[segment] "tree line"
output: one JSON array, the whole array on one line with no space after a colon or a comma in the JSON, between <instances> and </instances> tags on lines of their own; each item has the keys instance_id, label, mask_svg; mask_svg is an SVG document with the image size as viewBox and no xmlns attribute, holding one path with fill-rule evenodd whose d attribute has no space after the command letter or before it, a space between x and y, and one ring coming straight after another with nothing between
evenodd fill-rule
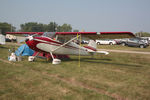
<instances>
[{"instance_id":1,"label":"tree line","mask_svg":"<svg viewBox=\"0 0 150 100\"><path fill-rule=\"evenodd\" d=\"M150 33L149 32L145 32L141 31L134 34L138 37L150 37Z\"/></svg>"},{"instance_id":2,"label":"tree line","mask_svg":"<svg viewBox=\"0 0 150 100\"><path fill-rule=\"evenodd\" d=\"M0 22L0 33L5 34L5 32L13 32L17 29L15 27L10 24L6 23L8 22L2 22L4 23Z\"/></svg>"},{"instance_id":3,"label":"tree line","mask_svg":"<svg viewBox=\"0 0 150 100\"><path fill-rule=\"evenodd\" d=\"M28 22L20 25L20 30L16 30L16 27L11 25L12 24L10 24L6 22L0 22L0 33L4 34L4 36L6 32L14 32L18 31L25 32L73 32L71 31L76 32L80 31L76 29L77 30L72 30L72 26L69 24L64 23L63 25L59 25L55 22L50 22L49 24L45 24L34 22Z\"/></svg>"}]
</instances>

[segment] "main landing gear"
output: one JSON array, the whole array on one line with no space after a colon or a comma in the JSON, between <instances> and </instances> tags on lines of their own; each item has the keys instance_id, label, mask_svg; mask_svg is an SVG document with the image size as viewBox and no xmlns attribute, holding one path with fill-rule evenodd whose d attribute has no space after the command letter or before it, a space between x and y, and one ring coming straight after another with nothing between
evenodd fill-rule
<instances>
[{"instance_id":1,"label":"main landing gear","mask_svg":"<svg viewBox=\"0 0 150 100\"><path fill-rule=\"evenodd\" d=\"M53 59L52 64L60 64L61 62L61 60L56 58L55 59L52 53L53 52L50 52L50 54L52 58Z\"/></svg>"}]
</instances>

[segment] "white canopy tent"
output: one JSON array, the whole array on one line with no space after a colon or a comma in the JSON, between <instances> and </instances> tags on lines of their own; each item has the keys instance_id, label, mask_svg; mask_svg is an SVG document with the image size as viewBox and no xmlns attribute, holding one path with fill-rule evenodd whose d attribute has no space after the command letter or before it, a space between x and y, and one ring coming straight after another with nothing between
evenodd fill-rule
<instances>
[{"instance_id":1,"label":"white canopy tent","mask_svg":"<svg viewBox=\"0 0 150 100\"><path fill-rule=\"evenodd\" d=\"M0 44L3 44L1 45L5 44L5 36L1 34L0 35Z\"/></svg>"}]
</instances>

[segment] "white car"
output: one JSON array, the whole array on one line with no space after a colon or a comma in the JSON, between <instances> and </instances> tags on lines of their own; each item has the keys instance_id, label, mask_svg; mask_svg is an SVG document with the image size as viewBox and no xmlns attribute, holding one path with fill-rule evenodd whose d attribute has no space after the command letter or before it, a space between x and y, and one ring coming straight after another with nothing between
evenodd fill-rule
<instances>
[{"instance_id":1,"label":"white car","mask_svg":"<svg viewBox=\"0 0 150 100\"><path fill-rule=\"evenodd\" d=\"M112 40L106 39L108 40L96 40L96 43L99 45L104 44L113 45L117 43L113 40Z\"/></svg>"}]
</instances>

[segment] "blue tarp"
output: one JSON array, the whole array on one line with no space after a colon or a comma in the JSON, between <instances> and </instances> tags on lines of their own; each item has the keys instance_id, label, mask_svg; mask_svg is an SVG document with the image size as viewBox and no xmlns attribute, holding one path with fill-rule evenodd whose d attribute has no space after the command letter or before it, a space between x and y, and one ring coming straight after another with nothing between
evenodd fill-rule
<instances>
[{"instance_id":1,"label":"blue tarp","mask_svg":"<svg viewBox=\"0 0 150 100\"><path fill-rule=\"evenodd\" d=\"M33 50L29 48L27 44L24 44L20 46L15 52L16 55L19 56L32 56L34 52Z\"/></svg>"}]
</instances>

